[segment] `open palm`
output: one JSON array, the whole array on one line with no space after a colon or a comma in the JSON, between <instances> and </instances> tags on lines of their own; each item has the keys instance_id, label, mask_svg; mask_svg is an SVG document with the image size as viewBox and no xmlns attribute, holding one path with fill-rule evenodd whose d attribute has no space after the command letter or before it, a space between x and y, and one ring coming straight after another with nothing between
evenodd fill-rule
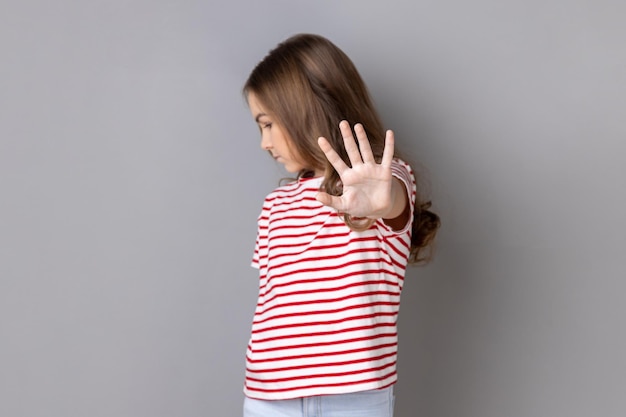
<instances>
[{"instance_id":1,"label":"open palm","mask_svg":"<svg viewBox=\"0 0 626 417\"><path fill-rule=\"evenodd\" d=\"M379 165L375 160L368 138L362 125L357 123L354 127L354 132L358 141L358 146L348 122L343 120L339 125L345 147L351 166L348 166L331 146L327 139L319 137L319 145L329 161L338 173L342 182L343 192L342 196L333 196L321 191L317 197L318 201L339 211L357 217L365 217L374 219L383 218L388 214L392 207L392 199L391 195L392 181L391 165L394 152L394 136L392 131L387 131L382 159Z\"/></svg>"}]
</instances>

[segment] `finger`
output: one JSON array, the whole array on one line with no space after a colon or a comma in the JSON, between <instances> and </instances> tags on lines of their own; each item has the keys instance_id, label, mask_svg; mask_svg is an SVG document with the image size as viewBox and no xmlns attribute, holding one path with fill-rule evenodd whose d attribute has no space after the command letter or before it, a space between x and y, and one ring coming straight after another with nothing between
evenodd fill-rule
<instances>
[{"instance_id":1,"label":"finger","mask_svg":"<svg viewBox=\"0 0 626 417\"><path fill-rule=\"evenodd\" d=\"M326 138L320 137L318 140L318 144L328 160L335 169L340 176L341 176L343 172L349 168L346 164L338 154L332 147Z\"/></svg>"},{"instance_id":2,"label":"finger","mask_svg":"<svg viewBox=\"0 0 626 417\"><path fill-rule=\"evenodd\" d=\"M343 200L339 197L328 194L324 192L319 192L316 196L316 200L325 205L335 209L342 213L343 210Z\"/></svg>"},{"instance_id":3,"label":"finger","mask_svg":"<svg viewBox=\"0 0 626 417\"><path fill-rule=\"evenodd\" d=\"M344 120L340 122L339 126L344 142L344 146L352 166L362 163L361 155L358 147L354 138L352 130L348 122Z\"/></svg>"},{"instance_id":4,"label":"finger","mask_svg":"<svg viewBox=\"0 0 626 417\"><path fill-rule=\"evenodd\" d=\"M385 146L383 151L383 155L381 165L386 166L391 166L392 161L394 156L395 138L394 134L392 130L388 130L386 133L385 142Z\"/></svg>"},{"instance_id":5,"label":"finger","mask_svg":"<svg viewBox=\"0 0 626 417\"><path fill-rule=\"evenodd\" d=\"M372 152L370 143L364 128L362 124L359 123L355 125L354 130L358 139L360 154L364 163L376 163L374 156Z\"/></svg>"}]
</instances>

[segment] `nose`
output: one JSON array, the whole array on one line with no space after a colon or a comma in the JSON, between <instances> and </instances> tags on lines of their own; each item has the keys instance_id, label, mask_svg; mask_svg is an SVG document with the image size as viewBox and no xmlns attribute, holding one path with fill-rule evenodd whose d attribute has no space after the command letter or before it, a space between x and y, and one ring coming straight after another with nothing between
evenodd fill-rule
<instances>
[{"instance_id":1,"label":"nose","mask_svg":"<svg viewBox=\"0 0 626 417\"><path fill-rule=\"evenodd\" d=\"M272 146L271 145L271 140L268 134L262 133L261 140L261 148L264 150L270 150Z\"/></svg>"}]
</instances>

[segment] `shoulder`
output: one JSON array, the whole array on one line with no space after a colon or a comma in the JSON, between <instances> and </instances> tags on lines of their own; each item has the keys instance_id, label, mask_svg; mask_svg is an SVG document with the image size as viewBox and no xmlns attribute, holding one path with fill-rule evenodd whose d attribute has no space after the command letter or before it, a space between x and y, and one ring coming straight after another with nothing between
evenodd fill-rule
<instances>
[{"instance_id":1,"label":"shoulder","mask_svg":"<svg viewBox=\"0 0 626 417\"><path fill-rule=\"evenodd\" d=\"M271 206L278 202L284 202L302 198L302 196L311 193L318 194L322 180L321 176L314 178L303 178L295 180L291 180L287 183L281 185L276 188L265 197L264 203L264 207Z\"/></svg>"}]
</instances>

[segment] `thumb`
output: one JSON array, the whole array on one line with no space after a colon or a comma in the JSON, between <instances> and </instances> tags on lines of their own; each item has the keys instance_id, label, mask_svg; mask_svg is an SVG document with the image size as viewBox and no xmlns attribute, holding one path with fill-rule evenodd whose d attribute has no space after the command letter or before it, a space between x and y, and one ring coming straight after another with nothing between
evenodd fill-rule
<instances>
[{"instance_id":1,"label":"thumb","mask_svg":"<svg viewBox=\"0 0 626 417\"><path fill-rule=\"evenodd\" d=\"M339 211L342 211L343 206L341 198L336 196L333 196L325 192L319 192L316 196L316 200L325 205L333 208Z\"/></svg>"}]
</instances>

